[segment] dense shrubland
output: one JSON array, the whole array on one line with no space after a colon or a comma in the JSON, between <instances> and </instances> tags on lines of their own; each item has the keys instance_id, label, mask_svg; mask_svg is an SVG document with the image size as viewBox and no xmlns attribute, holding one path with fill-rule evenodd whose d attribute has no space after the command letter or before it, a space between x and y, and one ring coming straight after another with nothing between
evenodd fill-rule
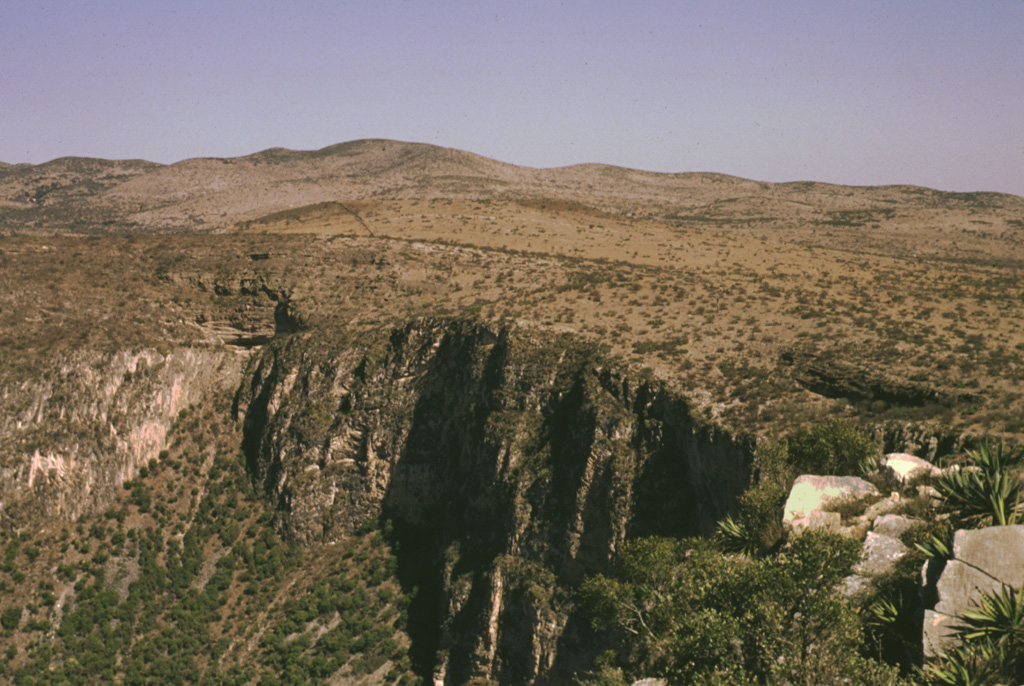
<instances>
[{"instance_id":1,"label":"dense shrubland","mask_svg":"<svg viewBox=\"0 0 1024 686\"><path fill-rule=\"evenodd\" d=\"M204 410L183 413L174 430L175 446L124 486L124 496L105 515L48 533L4 534L4 560L0 580L5 608L0 613L4 650L0 658L0 681L22 685L119 683L126 684L261 684L265 686L316 683L334 674L365 675L377 672L384 683L415 683L403 630L409 598L394 579L396 563L381 532L370 527L345 540L317 549L299 549L282 540L273 526L273 512L253 486L237 448L235 429ZM55 574L36 562L54 563Z\"/></svg>"},{"instance_id":2,"label":"dense shrubland","mask_svg":"<svg viewBox=\"0 0 1024 686\"><path fill-rule=\"evenodd\" d=\"M172 431L172 447L125 485L119 500L103 515L31 534L3 534L0 574L1 681L17 684L290 684L323 682L330 677L372 675L376 683L415 684L432 675L410 655L408 608L416 585L398 583L394 542L385 524L370 523L351 537L318 546L298 548L279 537L274 506L256 488L237 447L241 439L221 400L183 413ZM875 443L846 423L835 420L761 443L754 454L750 485L713 538L640 537L627 541L606 573L589 576L576 589L576 605L585 615L596 660L577 676L581 683L610 686L642 677L663 677L673 684L1011 684L1024 670L1024 601L1018 589L1002 588L963 616L962 645L922 669L918 575L926 558L948 556L952 529L1018 522L1021 512L1020 451L981 447L961 458L961 466L930 482L940 501L918 494L922 479L905 486L900 511L922 521L902 537L912 551L864 597L848 601L835 590L859 558L858 540L820 531L788 537L780 513L794 479L801 473L866 474L881 486Z\"/></svg>"},{"instance_id":3,"label":"dense shrubland","mask_svg":"<svg viewBox=\"0 0 1024 686\"><path fill-rule=\"evenodd\" d=\"M920 495L931 479L920 478L904 486L899 512L920 521L902 536L912 551L875 582L867 597L844 598L836 589L860 556L860 541L832 533L812 532L788 537L781 523L782 506L796 475L803 473L862 474L887 487L877 467L874 443L844 422L837 421L797 432L784 441L762 443L756 452L751 486L739 499L736 510L719 524L719 536L711 540L646 538L631 541L617 556L613 573L588 578L579 595L599 641L607 647L584 683L606 686L629 683L640 677L660 677L672 684L912 684L967 686L1017 683L1024 674L1024 593L1005 585L997 592L983 594L976 607L965 612L956 631L962 644L925 665L921 652L920 566L930 557L950 557L953 529L1018 523L1022 514L1020 469L1024 453L985 446L971 450L932 484L937 494Z\"/></svg>"}]
</instances>

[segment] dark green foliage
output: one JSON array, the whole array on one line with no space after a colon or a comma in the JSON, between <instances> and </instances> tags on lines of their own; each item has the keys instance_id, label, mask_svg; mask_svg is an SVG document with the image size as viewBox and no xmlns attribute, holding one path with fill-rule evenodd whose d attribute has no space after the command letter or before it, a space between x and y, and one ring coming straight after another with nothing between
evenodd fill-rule
<instances>
[{"instance_id":1,"label":"dark green foliage","mask_svg":"<svg viewBox=\"0 0 1024 686\"><path fill-rule=\"evenodd\" d=\"M12 631L16 629L20 623L22 612L22 608L18 606L12 606L5 609L1 615L0 613L0 624L5 630Z\"/></svg>"},{"instance_id":2,"label":"dark green foliage","mask_svg":"<svg viewBox=\"0 0 1024 686\"><path fill-rule=\"evenodd\" d=\"M861 466L876 456L878 449L868 436L843 420L833 420L827 423L799 431L788 439L788 450L790 461L800 474L836 475L840 476L855 475L861 473Z\"/></svg>"},{"instance_id":3,"label":"dark green foliage","mask_svg":"<svg viewBox=\"0 0 1024 686\"><path fill-rule=\"evenodd\" d=\"M939 660L926 668L925 672L931 684L954 686L993 686L1016 683L1024 673L1024 591L1003 585L999 590L983 593L980 601L971 609L964 612L961 618L962 622L957 631L961 644L948 652Z\"/></svg>"},{"instance_id":4,"label":"dark green foliage","mask_svg":"<svg viewBox=\"0 0 1024 686\"><path fill-rule=\"evenodd\" d=\"M775 549L781 542L783 536L782 521L782 511L788 492L795 477L795 471L790 462L786 442L767 441L758 445L753 459L751 486L740 496L736 513L729 516L719 524L719 530L724 547L731 552L740 552L752 555L766 553Z\"/></svg>"},{"instance_id":5,"label":"dark green foliage","mask_svg":"<svg viewBox=\"0 0 1024 686\"><path fill-rule=\"evenodd\" d=\"M1024 449L1004 451L1002 444L993 451L987 444L975 451L967 451L968 463L960 468L946 471L935 483L935 487L943 497L946 505L965 526L1005 525L1019 523L1022 516L1021 508L1024 497L1024 485L1013 470L1024 463Z\"/></svg>"},{"instance_id":6,"label":"dark green foliage","mask_svg":"<svg viewBox=\"0 0 1024 686\"><path fill-rule=\"evenodd\" d=\"M38 579L28 605L10 605L0 596L0 625L25 649L6 654L3 683L30 684L294 684L324 683L347 664L358 677L393 659L394 675L389 682L414 682L399 618L408 601L392 578L396 562L372 523L363 536L346 540L354 554L344 560L339 550L292 547L271 526L273 520L246 474L243 458L231 459L217 439L217 426L193 408L178 422L178 453L195 448L195 435L202 434L215 443L176 473L155 462L125 488L119 505L98 518L81 520L66 559L51 576ZM30 565L36 575L45 562L39 553L50 544L29 537L15 538L6 546L5 569L14 570L15 564ZM64 598L61 616L55 612L58 593ZM179 458L169 454L161 457L169 464Z\"/></svg>"},{"instance_id":7,"label":"dark green foliage","mask_svg":"<svg viewBox=\"0 0 1024 686\"><path fill-rule=\"evenodd\" d=\"M841 683L849 677L859 684L893 684L896 671L861 655L863 635L856 613L831 592L859 557L859 543L825 534L808 534L798 538L774 557L754 560L724 556L718 547L701 540L639 539L626 545L618 558L614 575L589 578L583 585L579 600L590 614L595 629L616 640L618 659L597 665L592 683L615 683L620 670L627 678L662 677L673 683L792 683L815 684Z\"/></svg>"}]
</instances>

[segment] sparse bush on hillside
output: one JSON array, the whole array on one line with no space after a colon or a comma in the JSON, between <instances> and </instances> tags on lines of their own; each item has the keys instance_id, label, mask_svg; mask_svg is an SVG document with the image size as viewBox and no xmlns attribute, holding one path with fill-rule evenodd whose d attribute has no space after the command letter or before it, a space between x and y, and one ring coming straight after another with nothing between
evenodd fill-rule
<instances>
[{"instance_id":1,"label":"sparse bush on hillside","mask_svg":"<svg viewBox=\"0 0 1024 686\"><path fill-rule=\"evenodd\" d=\"M11 606L4 610L2 614L0 614L0 624L6 631L12 631L16 629L20 623L22 612L22 608L18 606Z\"/></svg>"}]
</instances>

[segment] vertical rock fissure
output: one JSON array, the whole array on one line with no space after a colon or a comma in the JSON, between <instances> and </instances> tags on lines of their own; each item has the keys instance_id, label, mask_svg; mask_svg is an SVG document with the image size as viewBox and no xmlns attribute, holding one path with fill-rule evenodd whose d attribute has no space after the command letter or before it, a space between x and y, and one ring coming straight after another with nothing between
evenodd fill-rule
<instances>
[{"instance_id":1,"label":"vertical rock fissure","mask_svg":"<svg viewBox=\"0 0 1024 686\"><path fill-rule=\"evenodd\" d=\"M586 624L573 608L572 589L589 574L607 571L617 549L628 536L705 534L745 487L752 445L695 421L685 400L650 382L635 384L608 366L593 345L565 337L546 337L462 320L418 320L373 341L347 335L328 339L302 334L268 347L239 391L238 411L245 415L245 450L252 471L278 505L282 526L296 542L311 544L346 534L368 520L389 521L399 583L413 596L407 611L413 668L428 679L457 685L478 677L506 684L566 682L591 657Z\"/></svg>"}]
</instances>

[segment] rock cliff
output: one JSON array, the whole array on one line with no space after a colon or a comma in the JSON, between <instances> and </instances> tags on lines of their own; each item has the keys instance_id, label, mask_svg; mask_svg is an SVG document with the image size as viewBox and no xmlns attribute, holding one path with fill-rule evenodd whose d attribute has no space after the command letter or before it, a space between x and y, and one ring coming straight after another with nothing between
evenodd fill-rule
<instances>
[{"instance_id":1,"label":"rock cliff","mask_svg":"<svg viewBox=\"0 0 1024 686\"><path fill-rule=\"evenodd\" d=\"M510 683L562 681L589 658L582 623L574 616L569 588L585 574L603 570L626 537L635 534L685 535L708 532L747 484L751 444L697 422L682 398L654 381L631 378L608 364L595 346L576 339L489 326L469 320L424 319L373 336L346 331L302 333L280 339L253 357L236 398L236 414L245 422L243 447L250 469L277 507L280 527L295 541L308 545L335 540L369 522L385 521L398 555L400 580L419 592L409 609L410 656L438 683L463 683L475 677Z\"/></svg>"},{"instance_id":2,"label":"rock cliff","mask_svg":"<svg viewBox=\"0 0 1024 686\"><path fill-rule=\"evenodd\" d=\"M83 350L63 355L40 377L8 383L0 389L0 526L6 529L28 527L50 519L73 520L101 509L109 502L111 494L165 448L166 437L179 412L213 390L237 386L245 359L236 353L207 349L177 348L162 352L150 349L111 353Z\"/></svg>"}]
</instances>

